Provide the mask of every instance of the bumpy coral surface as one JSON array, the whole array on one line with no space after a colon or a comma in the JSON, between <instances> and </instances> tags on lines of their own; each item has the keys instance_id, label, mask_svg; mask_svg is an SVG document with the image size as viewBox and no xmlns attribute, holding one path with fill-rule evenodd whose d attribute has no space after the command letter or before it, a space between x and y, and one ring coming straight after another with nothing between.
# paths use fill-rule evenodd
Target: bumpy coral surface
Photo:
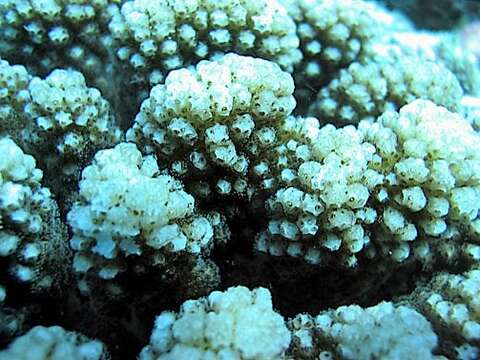
<instances>
[{"instance_id":1,"label":"bumpy coral surface","mask_svg":"<svg viewBox=\"0 0 480 360\"><path fill-rule=\"evenodd\" d=\"M377 20L370 14L371 6L364 1L346 0L341 1L303 0L281 0L297 24L297 33L300 40L300 46L303 56L302 61L296 65L295 77L296 83L296 94L303 105L309 102L308 96L312 96L312 91L318 91L319 87L326 84L339 69L344 68L353 62L363 59L370 53L370 49L379 27Z\"/></svg>"},{"instance_id":2,"label":"bumpy coral surface","mask_svg":"<svg viewBox=\"0 0 480 360\"><path fill-rule=\"evenodd\" d=\"M417 98L429 99L452 110L457 110L459 101L462 95L462 88L453 74L444 66L427 60L406 58L390 58L384 59L380 58L375 62L369 62L365 64L355 62L347 68L340 71L338 77L334 79L325 87L320 90L317 96L317 100L310 106L309 113L318 116L320 119L340 125L351 124L356 124L361 120L368 117L380 115L384 110L396 110Z\"/></svg>"},{"instance_id":3,"label":"bumpy coral surface","mask_svg":"<svg viewBox=\"0 0 480 360\"><path fill-rule=\"evenodd\" d=\"M56 203L52 198L50 190L41 185L42 171L37 168L33 157L25 154L10 138L0 138L0 145L0 209L0 256L2 260L2 277L8 274L18 281L30 285L34 291L40 291L62 285L64 275L61 271L56 274L51 272L51 267L60 266L64 271L69 261L69 254L66 230L59 218L59 211ZM0 301L4 300L7 295L8 284L0 283ZM10 286L12 280L7 280Z\"/></svg>"},{"instance_id":4,"label":"bumpy coral surface","mask_svg":"<svg viewBox=\"0 0 480 360\"><path fill-rule=\"evenodd\" d=\"M480 352L480 133L480 69L475 51L462 29L420 32L407 16L389 10L378 1L334 0L0 0L0 350L0 359L106 359L163 359L478 359Z\"/></svg>"},{"instance_id":5,"label":"bumpy coral surface","mask_svg":"<svg viewBox=\"0 0 480 360\"><path fill-rule=\"evenodd\" d=\"M203 59L208 59L230 51L242 54L249 54L273 60L287 70L292 71L294 66L301 58L295 24L284 8L275 0L230 0L219 2L206 0L196 1L179 1L165 0L161 1L134 0L124 2L119 13L115 14L108 25L114 39L114 52L123 69L127 87L137 90L139 99L145 98L150 87L162 82L169 71L194 64Z\"/></svg>"},{"instance_id":6,"label":"bumpy coral surface","mask_svg":"<svg viewBox=\"0 0 480 360\"><path fill-rule=\"evenodd\" d=\"M36 77L31 80L28 86L31 103L23 109L28 111L27 115L32 126L37 126L32 132L40 139L33 140L32 147L36 146L40 148L50 146L52 142L56 142L55 150L67 159L81 159L87 153L92 151L88 147L100 148L118 141L120 137L120 130L116 127L115 122L108 103L96 88L88 88L81 73L76 71L62 70L57 69L52 72L43 80ZM44 153L49 150L41 149ZM34 144L45 142L46 144Z\"/></svg>"},{"instance_id":7,"label":"bumpy coral surface","mask_svg":"<svg viewBox=\"0 0 480 360\"><path fill-rule=\"evenodd\" d=\"M303 314L299 314L289 322L294 339L293 355L298 357L305 356L316 356L321 359L336 358L365 360L370 359L397 359L410 358L437 359L431 352L437 344L437 337L427 319L414 309L406 306L396 306L391 303L383 302L375 306L364 309L357 305L343 306L336 309L321 313L314 317Z\"/></svg>"},{"instance_id":8,"label":"bumpy coral surface","mask_svg":"<svg viewBox=\"0 0 480 360\"><path fill-rule=\"evenodd\" d=\"M214 291L208 297L184 302L179 313L165 312L156 317L154 328L150 340L150 345L144 348L140 355L140 360L169 359L253 359L264 360L281 358L290 343L290 334L282 317L272 309L272 302L270 292L264 288L258 288L251 291L247 288L240 286L229 288L224 292Z\"/></svg>"},{"instance_id":9,"label":"bumpy coral surface","mask_svg":"<svg viewBox=\"0 0 480 360\"><path fill-rule=\"evenodd\" d=\"M16 119L19 113L29 100L29 96L27 88L32 77L23 65L15 65L11 66L6 60L0 60L0 85L1 89L0 106L0 132L4 132L6 129L15 128L21 128L23 124L18 124Z\"/></svg>"},{"instance_id":10,"label":"bumpy coral surface","mask_svg":"<svg viewBox=\"0 0 480 360\"><path fill-rule=\"evenodd\" d=\"M74 234L70 241L71 246L76 252L72 268L78 272L86 272L93 268L103 280L113 278L123 269L122 258L139 258L152 266L161 262L159 252L188 252L196 255L208 248L213 238L213 228L207 218L195 214L195 202L193 197L184 191L180 182L169 175L161 174L154 157L150 156L143 157L134 144L121 143L112 149L103 150L97 153L92 164L84 169L80 183L79 202L73 206L67 217Z\"/></svg>"},{"instance_id":11,"label":"bumpy coral surface","mask_svg":"<svg viewBox=\"0 0 480 360\"><path fill-rule=\"evenodd\" d=\"M477 245L478 239L477 225L479 186L479 138L468 122L456 114L451 112L428 101L418 100L400 109L399 114L387 112L378 118L377 123L359 124L366 136L377 148L378 153L374 160L374 167L379 168L385 177L385 182L375 195L378 201L384 205L381 224L377 237L380 243L396 242L398 247L392 256L397 260L408 256L409 250L408 242L415 240L415 256L426 261L436 252L448 261L459 255L455 253L464 250L476 260ZM464 244L453 245L456 240ZM468 245L469 240L474 243Z\"/></svg>"},{"instance_id":12,"label":"bumpy coral surface","mask_svg":"<svg viewBox=\"0 0 480 360\"><path fill-rule=\"evenodd\" d=\"M435 49L437 57L453 72L460 82L465 92L469 94L480 96L480 71L477 65L477 59L475 53L468 48L464 48L463 45L461 36L447 36L439 42Z\"/></svg>"},{"instance_id":13,"label":"bumpy coral surface","mask_svg":"<svg viewBox=\"0 0 480 360\"><path fill-rule=\"evenodd\" d=\"M435 329L441 337L446 348L452 347L449 343L457 345L449 356L459 356L463 353L466 358L474 358L478 356L478 346L480 339L480 306L479 302L480 288L480 273L478 266L462 274L439 273L427 284L418 288L414 293L410 295L411 299L425 316L430 319Z\"/></svg>"},{"instance_id":14,"label":"bumpy coral surface","mask_svg":"<svg viewBox=\"0 0 480 360\"><path fill-rule=\"evenodd\" d=\"M399 113L387 111L374 122L363 121L357 130L350 126L338 129L331 125L311 128L310 133L315 133L315 140L311 140L312 145L300 147L304 156L292 172L298 176L289 186L280 188L266 203L271 219L267 229L257 237L257 248L275 255L303 256L312 263L325 263L334 257L334 261L349 266L356 266L359 255L388 257L400 263L413 255L426 265L439 259L452 263L462 256L477 260L478 243L477 224L480 180L478 176L480 138L467 121L456 114L425 100L417 100L402 108Z\"/></svg>"},{"instance_id":15,"label":"bumpy coral surface","mask_svg":"<svg viewBox=\"0 0 480 360\"><path fill-rule=\"evenodd\" d=\"M107 31L108 21L114 11L118 11L119 0L108 1L104 0L87 1L81 0L5 0L0 2L0 56L14 63L21 63L27 66L30 71L37 75L44 76L55 68L66 67L73 65L81 70L88 77L99 84L101 79L105 81L108 76L109 67L105 61L108 53L108 45L111 41L111 36Z\"/></svg>"},{"instance_id":16,"label":"bumpy coral surface","mask_svg":"<svg viewBox=\"0 0 480 360\"><path fill-rule=\"evenodd\" d=\"M272 175L264 159L267 149L278 142L278 128L295 107L293 80L290 75L282 71L278 65L264 60L230 54L217 61L201 61L195 69L171 71L164 84L153 87L149 98L145 100L132 128L127 131L127 140L137 143L145 152L154 154L175 174L184 179L198 196L206 198L215 193L222 195L236 194L245 197L251 197L263 179L263 188L271 187Z\"/></svg>"},{"instance_id":17,"label":"bumpy coral surface","mask_svg":"<svg viewBox=\"0 0 480 360\"><path fill-rule=\"evenodd\" d=\"M331 252L336 252L335 261L350 266L356 266L356 255L370 240L363 227L376 221L376 211L366 204L370 196L370 190L367 182L368 178L361 178L368 169L375 149L372 145L365 142L360 132L352 127L337 129L330 124L319 129L318 122L310 122L306 127L310 140L304 144L291 140L275 151L290 154L297 161L291 161L293 166L285 168L293 179L287 179L287 186L279 188L265 203L271 219L266 230L257 237L257 249L276 255L304 256L311 263L327 263L325 256Z\"/></svg>"},{"instance_id":18,"label":"bumpy coral surface","mask_svg":"<svg viewBox=\"0 0 480 360\"><path fill-rule=\"evenodd\" d=\"M82 73L73 70L55 69L44 79L29 76L25 68L2 61L0 89L4 94L1 101L0 133L12 136L26 152L36 157L45 174L47 185L58 189L65 186L57 195L62 199L71 197L71 193L76 189L81 170L91 159L96 151L119 142L122 138L123 134L116 122L109 103L96 88L88 87Z\"/></svg>"},{"instance_id":19,"label":"bumpy coral surface","mask_svg":"<svg viewBox=\"0 0 480 360\"><path fill-rule=\"evenodd\" d=\"M93 341L78 333L67 331L59 326L44 327L42 326L36 326L26 333L26 334L15 339L6 350L0 351L0 359L5 360L29 360L33 359L42 360L60 360L64 359L81 360L104 360L108 359L108 355L105 351L104 345L97 340Z\"/></svg>"}]
</instances>

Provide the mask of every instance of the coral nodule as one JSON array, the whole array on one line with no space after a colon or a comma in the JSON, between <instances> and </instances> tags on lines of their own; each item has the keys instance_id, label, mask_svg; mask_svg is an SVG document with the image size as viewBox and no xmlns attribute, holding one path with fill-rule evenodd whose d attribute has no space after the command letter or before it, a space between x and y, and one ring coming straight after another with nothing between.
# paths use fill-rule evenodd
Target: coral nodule
<instances>
[{"instance_id":1,"label":"coral nodule","mask_svg":"<svg viewBox=\"0 0 480 360\"><path fill-rule=\"evenodd\" d=\"M438 32L417 29L424 17L414 12L431 8L412 4L408 15L388 9L389 1L346 0L0 0L0 360L74 359L79 360L138 359L142 360L413 359L476 359L480 358L480 69L478 55L460 27ZM462 16L461 0L452 23L475 21L475 13Z\"/></svg>"}]
</instances>

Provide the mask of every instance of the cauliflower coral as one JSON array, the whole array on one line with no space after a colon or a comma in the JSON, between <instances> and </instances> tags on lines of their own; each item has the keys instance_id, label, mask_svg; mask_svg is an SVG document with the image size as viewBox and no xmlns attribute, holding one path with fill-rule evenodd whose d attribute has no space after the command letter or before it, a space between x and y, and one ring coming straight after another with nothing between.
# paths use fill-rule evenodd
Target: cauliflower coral
<instances>
[{"instance_id":1,"label":"cauliflower coral","mask_svg":"<svg viewBox=\"0 0 480 360\"><path fill-rule=\"evenodd\" d=\"M151 0L0 0L0 350L0 359L233 359L237 360L300 359L477 359L480 353L480 203L479 64L470 48L460 48L463 34L455 28L443 33L419 32L408 18L367 0Z\"/></svg>"},{"instance_id":2,"label":"cauliflower coral","mask_svg":"<svg viewBox=\"0 0 480 360\"><path fill-rule=\"evenodd\" d=\"M186 301L182 306L179 314L164 312L156 318L149 345L143 349L140 355L140 360L167 359L275 359L282 357L289 345L291 336L282 316L273 311L271 296L268 290L264 288L258 288L252 291L242 286L229 288L224 293L217 291L210 293L207 298Z\"/></svg>"}]
</instances>

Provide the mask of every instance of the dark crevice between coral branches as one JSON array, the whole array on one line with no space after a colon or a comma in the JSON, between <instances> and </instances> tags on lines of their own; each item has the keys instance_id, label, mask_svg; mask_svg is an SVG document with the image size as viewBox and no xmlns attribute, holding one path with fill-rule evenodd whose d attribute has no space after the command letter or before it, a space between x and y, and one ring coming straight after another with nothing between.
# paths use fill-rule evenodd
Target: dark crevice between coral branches
<instances>
[{"instance_id":1,"label":"dark crevice between coral branches","mask_svg":"<svg viewBox=\"0 0 480 360\"><path fill-rule=\"evenodd\" d=\"M362 306L372 306L382 301L388 301L413 291L418 280L424 278L429 279L431 272L422 269L421 265L414 262L407 265L403 264L395 269L395 265L390 262L379 264L377 259L369 264L367 259L360 258L358 267L361 271L329 266L325 267L307 264L304 260L287 257L275 257L254 251L254 238L256 233L265 226L265 214L245 214L233 218L229 222L232 238L226 245L217 247L213 253L213 259L220 269L222 290L240 284L250 288L265 287L271 291L275 307L284 316L291 317L304 312L315 314L323 310L349 304L358 304Z\"/></svg>"}]
</instances>

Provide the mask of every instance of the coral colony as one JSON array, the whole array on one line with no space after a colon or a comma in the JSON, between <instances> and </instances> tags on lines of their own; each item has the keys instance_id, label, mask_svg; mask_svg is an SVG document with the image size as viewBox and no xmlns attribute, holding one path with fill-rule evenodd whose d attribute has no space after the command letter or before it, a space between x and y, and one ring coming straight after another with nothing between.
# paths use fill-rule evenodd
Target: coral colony
<instances>
[{"instance_id":1,"label":"coral colony","mask_svg":"<svg viewBox=\"0 0 480 360\"><path fill-rule=\"evenodd\" d=\"M275 360L280 359L478 359L480 355L480 69L474 50L465 45L465 32L456 25L444 32L420 30L402 12L360 0L0 0L0 333L0 360L95 359Z\"/></svg>"}]
</instances>

